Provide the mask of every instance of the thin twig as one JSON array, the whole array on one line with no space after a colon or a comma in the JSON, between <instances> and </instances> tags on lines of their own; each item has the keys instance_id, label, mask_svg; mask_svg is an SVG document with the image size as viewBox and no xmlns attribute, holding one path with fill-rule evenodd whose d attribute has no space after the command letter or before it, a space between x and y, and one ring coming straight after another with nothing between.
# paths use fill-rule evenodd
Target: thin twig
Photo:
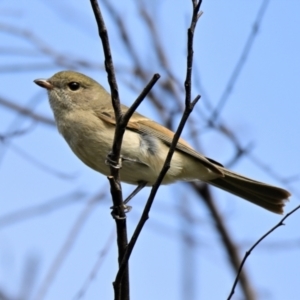
<instances>
[{"instance_id":1,"label":"thin twig","mask_svg":"<svg viewBox=\"0 0 300 300\"><path fill-rule=\"evenodd\" d=\"M278 223L273 227L258 240L248 251L246 251L243 259L241 263L235 280L227 300L230 300L232 297L235 291L235 288L237 284L244 265L248 257L257 245L269 235L274 231L281 226L285 225L283 222L291 215L299 209L300 209L300 205L298 206L288 213L281 219L279 223Z\"/></svg>"},{"instance_id":2,"label":"thin twig","mask_svg":"<svg viewBox=\"0 0 300 300\"><path fill-rule=\"evenodd\" d=\"M159 80L160 76L159 74L154 74L152 78L135 101L134 102L129 108L122 118L120 123L122 124L120 125L126 126L129 120L135 111L148 94L157 81Z\"/></svg>"},{"instance_id":3,"label":"thin twig","mask_svg":"<svg viewBox=\"0 0 300 300\"><path fill-rule=\"evenodd\" d=\"M163 167L155 183L152 188L148 199L139 222L135 230L129 243L125 253L114 283L114 285L118 285L124 273L133 249L145 223L149 217L149 213L153 203L155 197L159 187L165 175L170 167L170 163L178 141L181 133L187 120L195 105L201 97L197 96L190 104L185 110L182 118L177 130L175 134L172 142L166 159Z\"/></svg>"},{"instance_id":4,"label":"thin twig","mask_svg":"<svg viewBox=\"0 0 300 300\"><path fill-rule=\"evenodd\" d=\"M233 240L225 223L218 209L217 205L215 205L211 192L207 184L200 185L195 183L190 183L198 194L199 193L211 214L212 218L214 221L216 229L220 236L223 244L228 256L232 268L236 273L240 265L241 261L237 247ZM241 274L241 282L242 290L245 296L245 299L250 300L256 300L255 292L251 285L251 282L246 274L244 270Z\"/></svg>"}]
</instances>

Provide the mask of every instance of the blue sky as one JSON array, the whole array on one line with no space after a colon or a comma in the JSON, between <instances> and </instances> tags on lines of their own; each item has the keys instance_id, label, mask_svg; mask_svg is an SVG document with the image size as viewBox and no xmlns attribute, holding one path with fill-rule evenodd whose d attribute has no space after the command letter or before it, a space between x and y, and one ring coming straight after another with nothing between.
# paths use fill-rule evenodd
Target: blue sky
<instances>
[{"instance_id":1,"label":"blue sky","mask_svg":"<svg viewBox=\"0 0 300 300\"><path fill-rule=\"evenodd\" d=\"M55 128L17 116L16 112L0 106L0 134L4 135L15 130L27 130L26 134L15 137L0 145L0 206L0 288L13 298L24 292L21 286L27 261L37 261L36 275L27 299L36 299L57 257L68 238L72 241L69 249L42 299L74 299L85 283L102 252L106 252L96 277L87 287L84 299L111 299L113 295L112 283L117 269L114 225L109 208L111 204L108 180L88 168L75 157ZM300 84L299 1L294 0L280 1L269 1L247 60L220 115L220 121L235 133L242 146L251 145L251 152L232 166L235 171L289 189L294 194L286 208L288 212L299 204L299 181L297 177L285 184L282 180L299 175L299 131L300 125L298 88ZM226 299L235 276L229 265L227 257L208 211L187 184L178 183L160 188L149 219L135 248L130 263L132 299L194 299ZM53 118L45 93L32 82L37 78L47 78L68 66L59 66L24 38L24 30L39 38L50 53L88 62L90 66L77 69L93 77L108 88L103 63L102 49L89 1L29 1L4 1L0 5L0 97L31 109L37 113ZM197 26L194 47L194 76L193 95L202 94L201 99L191 117L191 122L197 131L197 139L189 133L190 123L183 134L184 138L204 154L226 165L234 155L234 146L224 135L205 126L210 113L206 105L216 106L226 86L251 31L255 19L263 1L204 1L202 7L204 13ZM299 299L299 212L293 215L255 250L246 263L246 269L258 299ZM191 13L191 4L189 0L140 2L155 20L161 42L166 52L171 71L182 84L178 89L178 97L183 103L184 95L181 91L185 74L186 32ZM278 222L281 218L219 190L213 189L218 206L233 239L240 248L241 255L263 234ZM160 73L162 82L168 78L167 72L154 59L154 49L135 1L110 1L121 15L134 42L134 46L150 78L155 73ZM121 41L116 27L107 10L103 9L110 37L122 102L129 106L144 86L132 73L133 63ZM133 232L150 189L145 189L132 201L133 209L128 215L129 233ZM138 111L159 122L163 122L160 115L147 98ZM24 210L54 200L62 206L46 209L26 218ZM22 210L22 220L4 224L5 216ZM193 237L194 247L189 249L182 242L184 232ZM105 195L96 205L87 206L88 201L101 192ZM162 94L162 100L172 110L178 103ZM188 225L181 215L186 208L193 222ZM71 229L80 221L78 236L70 238ZM272 170L267 172L256 164L257 159ZM123 185L124 195L129 194L133 186ZM189 291L183 288L184 278L189 278ZM239 287L233 299L242 299ZM174 115L174 124L179 120L179 115ZM17 49L23 54L14 54ZM128 88L128 83L136 89Z\"/></svg>"}]
</instances>

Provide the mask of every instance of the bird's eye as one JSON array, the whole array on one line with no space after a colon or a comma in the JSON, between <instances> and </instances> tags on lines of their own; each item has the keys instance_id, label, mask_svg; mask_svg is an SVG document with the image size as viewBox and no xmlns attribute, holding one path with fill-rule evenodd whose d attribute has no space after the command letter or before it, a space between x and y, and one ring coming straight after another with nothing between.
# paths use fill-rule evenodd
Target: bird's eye
<instances>
[{"instance_id":1,"label":"bird's eye","mask_svg":"<svg viewBox=\"0 0 300 300\"><path fill-rule=\"evenodd\" d=\"M80 84L77 82L72 82L68 83L68 88L69 86L70 90L75 91L79 89L80 88Z\"/></svg>"}]
</instances>

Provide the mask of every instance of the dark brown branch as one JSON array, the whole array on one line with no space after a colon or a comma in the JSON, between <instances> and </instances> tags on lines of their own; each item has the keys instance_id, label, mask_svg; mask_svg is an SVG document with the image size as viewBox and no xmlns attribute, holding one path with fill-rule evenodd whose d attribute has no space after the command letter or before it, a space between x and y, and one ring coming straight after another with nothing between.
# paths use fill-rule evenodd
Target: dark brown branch
<instances>
[{"instance_id":1,"label":"dark brown branch","mask_svg":"<svg viewBox=\"0 0 300 300\"><path fill-rule=\"evenodd\" d=\"M123 135L125 131L125 127L120 127L120 121L122 114L119 97L118 88L115 75L112 57L110 49L108 34L100 8L96 0L90 0L91 4L97 24L99 35L101 39L105 58L105 68L108 76L108 80L110 87L112 100L112 104L114 109L116 124L115 134L111 152L109 155L111 176L108 178L110 182L113 205L113 209L112 213L115 217L117 232L118 256L118 261L120 265L127 247L128 242L127 233L126 217L123 204L123 200L119 174L119 168L118 166L120 157ZM129 283L129 273L128 264L124 273L125 273L119 285L114 287L115 295L115 300L121 300L119 299L130 300Z\"/></svg>"},{"instance_id":2,"label":"dark brown branch","mask_svg":"<svg viewBox=\"0 0 300 300\"><path fill-rule=\"evenodd\" d=\"M184 113L179 126L175 134L167 156L166 160L162 169L156 181L151 190L151 192L146 204L139 222L129 243L127 248L122 262L116 277L114 284L119 284L126 269L130 256L143 227L145 223L149 217L149 213L153 203L155 197L159 187L165 175L170 167L170 163L178 141L181 133L187 120L195 105L200 98L198 95L193 102L187 107Z\"/></svg>"},{"instance_id":3,"label":"dark brown branch","mask_svg":"<svg viewBox=\"0 0 300 300\"><path fill-rule=\"evenodd\" d=\"M148 94L157 81L159 80L160 76L159 74L154 74L153 77L138 97L134 102L129 108L122 118L120 124L126 127L129 120L135 111Z\"/></svg>"},{"instance_id":4,"label":"dark brown branch","mask_svg":"<svg viewBox=\"0 0 300 300\"><path fill-rule=\"evenodd\" d=\"M198 1L200 2L195 1L191 1L193 2L193 13L190 27L188 30L187 52L187 71L185 83L184 82L186 97L185 102L186 106L188 106L191 98L191 82L192 76L193 56L194 53L193 46L194 31L198 20L201 15L201 11L199 15L199 11L202 1L202 0Z\"/></svg>"},{"instance_id":5,"label":"dark brown branch","mask_svg":"<svg viewBox=\"0 0 300 300\"><path fill-rule=\"evenodd\" d=\"M175 151L177 143L179 139L187 120L195 105L201 97L197 96L191 103L191 75L193 51L193 35L195 27L199 18L198 12L201 4L200 0L199 5L194 6L192 21L189 30L192 34L188 34L188 54L187 61L186 84L186 90L185 109L179 125L177 130L174 136L167 156L163 167L155 183L152 188L141 217L139 222L128 245L114 283L117 286L121 281L133 249L142 230L145 224L149 217L149 213L153 203L154 199L159 188L167 171L169 170L172 157Z\"/></svg>"},{"instance_id":6,"label":"dark brown branch","mask_svg":"<svg viewBox=\"0 0 300 300\"><path fill-rule=\"evenodd\" d=\"M139 96L128 110L120 120L120 124L124 125L126 127L127 124L130 118L139 105L144 99L147 95L151 89L160 77L160 75L159 74L155 74L151 80ZM120 276L119 280L114 282L113 284L116 292L117 289L118 291L118 287L121 283L122 285L121 281L124 275L125 270L128 268L128 259L123 263L127 250L129 246L126 245L126 250L123 256L123 258L120 265L119 266L120 270L122 266L123 273Z\"/></svg>"},{"instance_id":7,"label":"dark brown branch","mask_svg":"<svg viewBox=\"0 0 300 300\"><path fill-rule=\"evenodd\" d=\"M274 231L281 226L285 225L283 222L290 216L294 213L299 209L300 209L300 205L298 206L288 213L281 219L279 223L278 223L273 227L266 233L246 252L242 261L239 267L236 278L233 285L227 300L230 300L232 297L235 291L235 287L236 287L238 282L241 275L242 270L245 263L248 257L258 244L262 241L269 235Z\"/></svg>"},{"instance_id":8,"label":"dark brown branch","mask_svg":"<svg viewBox=\"0 0 300 300\"><path fill-rule=\"evenodd\" d=\"M119 266L123 260L124 254L127 248L127 239L126 216L124 210L124 208L119 173L119 163L123 136L128 122L135 110L144 99L160 76L156 73L153 78L123 117L121 109L117 84L114 69L109 43L109 40L105 24L99 7L97 1L91 0L91 3L98 27L100 37L102 42L105 58L105 67L108 75L108 79L110 86L112 98L112 103L114 108L116 123L116 127L112 150L108 157L111 164L111 176L109 178L111 186L111 191L114 205L112 213L115 217L117 229L117 235L119 254ZM114 283L115 297L116 300L122 299L127 300L129 299L129 278L128 263L126 263L122 277L118 284Z\"/></svg>"}]
</instances>

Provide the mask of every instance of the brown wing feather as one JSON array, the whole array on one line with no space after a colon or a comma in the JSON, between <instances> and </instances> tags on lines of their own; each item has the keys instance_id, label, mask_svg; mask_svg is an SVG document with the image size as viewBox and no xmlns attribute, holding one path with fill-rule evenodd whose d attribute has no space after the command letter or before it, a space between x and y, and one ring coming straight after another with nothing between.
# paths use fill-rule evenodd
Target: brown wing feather
<instances>
[{"instance_id":1,"label":"brown wing feather","mask_svg":"<svg viewBox=\"0 0 300 300\"><path fill-rule=\"evenodd\" d=\"M129 121L127 125L127 129L131 130L136 132L149 134L153 135L162 141L169 146L171 145L174 135L172 131L157 123L151 120L150 120L139 114L135 113ZM218 163L215 164L214 161L211 161L193 149L189 145L187 142L180 138L177 144L176 149L185 153L197 159L205 166L213 172L222 176L224 176L222 170L218 167ZM97 114L102 120L114 125L115 125L115 119L111 112L102 112ZM121 107L124 109L124 106Z\"/></svg>"}]
</instances>

